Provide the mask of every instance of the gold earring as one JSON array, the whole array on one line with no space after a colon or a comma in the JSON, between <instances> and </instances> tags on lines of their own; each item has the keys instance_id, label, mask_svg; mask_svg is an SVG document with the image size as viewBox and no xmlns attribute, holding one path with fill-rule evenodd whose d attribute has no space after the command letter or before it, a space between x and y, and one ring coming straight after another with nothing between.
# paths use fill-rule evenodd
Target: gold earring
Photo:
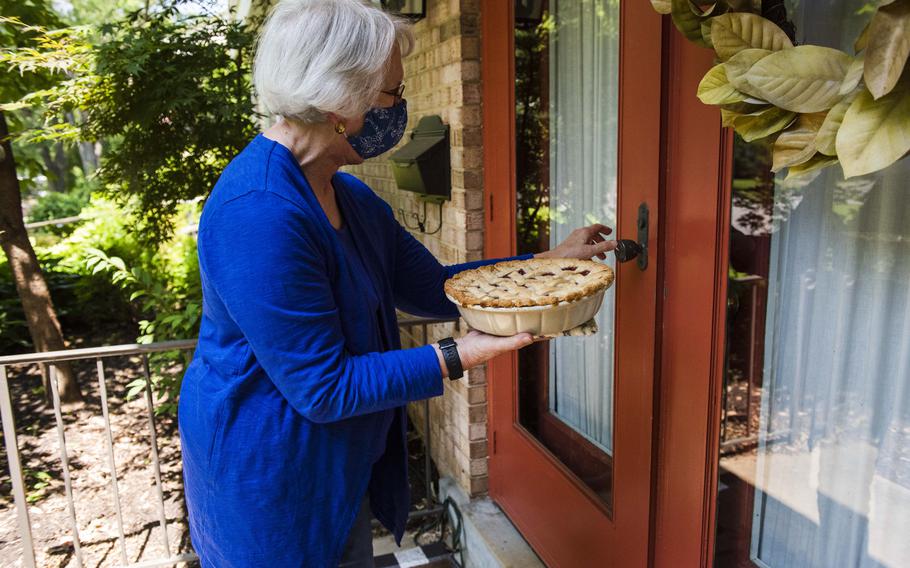
<instances>
[{"instance_id":1,"label":"gold earring","mask_svg":"<svg viewBox=\"0 0 910 568\"><path fill-rule=\"evenodd\" d=\"M346 130L346 128L344 124L339 122L340 123L336 123L334 128L337 134L343 134Z\"/></svg>"}]
</instances>

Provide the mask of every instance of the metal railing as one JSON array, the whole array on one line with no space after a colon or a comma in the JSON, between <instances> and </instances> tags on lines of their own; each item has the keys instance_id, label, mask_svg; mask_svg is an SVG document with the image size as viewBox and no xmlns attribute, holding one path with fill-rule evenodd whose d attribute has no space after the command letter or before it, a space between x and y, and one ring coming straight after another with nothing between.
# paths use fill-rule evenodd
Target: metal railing
<instances>
[{"instance_id":1,"label":"metal railing","mask_svg":"<svg viewBox=\"0 0 910 568\"><path fill-rule=\"evenodd\" d=\"M25 488L22 461L18 442L7 368L12 365L41 365L50 378L51 395L58 437L60 464L62 469L69 520L73 542L73 555L77 567L83 567L83 557L70 469L70 459L67 453L65 431L54 363L95 359L102 413L111 492L117 522L120 563L125 566L149 568L199 560L194 553L174 554L169 541L156 426L154 397L152 396L149 358L151 354L169 351L189 351L195 348L196 340L181 340L146 344L132 344L5 356L0 357L0 412L21 544L23 565L27 568L34 568L36 564L35 547ZM104 360L112 357L133 356L141 356L143 375L145 379L144 396L149 428L149 448L156 489L158 520L162 533L165 556L132 564L128 560L122 510L109 409ZM441 509L432 487L431 470L430 414L428 401L424 401L425 471L426 510L412 513L414 517L438 513ZM458 323L457 319L400 318L398 324L404 334L414 341L427 342L429 325L447 323ZM418 339L412 331L418 327L423 331Z\"/></svg>"}]
</instances>

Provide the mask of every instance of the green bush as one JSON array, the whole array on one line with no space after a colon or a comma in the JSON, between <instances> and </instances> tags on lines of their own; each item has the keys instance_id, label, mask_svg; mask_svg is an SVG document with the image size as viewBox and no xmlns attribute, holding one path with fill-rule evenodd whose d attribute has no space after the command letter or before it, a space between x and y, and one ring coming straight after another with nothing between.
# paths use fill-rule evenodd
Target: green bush
<instances>
[{"instance_id":1,"label":"green bush","mask_svg":"<svg viewBox=\"0 0 910 568\"><path fill-rule=\"evenodd\" d=\"M89 206L93 189L95 184L84 176L79 168L74 168L73 173L76 181L73 187L67 192L44 191L38 196L33 205L29 208L26 221L34 222L71 217L79 215L85 207ZM45 229L57 235L66 235L74 229L75 225L69 224L61 227L49 226Z\"/></svg>"}]
</instances>

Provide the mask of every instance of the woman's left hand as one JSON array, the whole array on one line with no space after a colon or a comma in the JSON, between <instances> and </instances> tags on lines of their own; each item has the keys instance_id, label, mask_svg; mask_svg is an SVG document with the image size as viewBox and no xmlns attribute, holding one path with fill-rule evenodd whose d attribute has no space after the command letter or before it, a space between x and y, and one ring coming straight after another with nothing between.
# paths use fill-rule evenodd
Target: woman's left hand
<instances>
[{"instance_id":1,"label":"woman's left hand","mask_svg":"<svg viewBox=\"0 0 910 568\"><path fill-rule=\"evenodd\" d=\"M616 248L616 241L612 240L608 241L605 237L612 233L612 229L600 224L593 224L575 230L561 243L551 250L535 254L535 258L567 258L590 259L596 257L602 260L606 258L606 253Z\"/></svg>"}]
</instances>

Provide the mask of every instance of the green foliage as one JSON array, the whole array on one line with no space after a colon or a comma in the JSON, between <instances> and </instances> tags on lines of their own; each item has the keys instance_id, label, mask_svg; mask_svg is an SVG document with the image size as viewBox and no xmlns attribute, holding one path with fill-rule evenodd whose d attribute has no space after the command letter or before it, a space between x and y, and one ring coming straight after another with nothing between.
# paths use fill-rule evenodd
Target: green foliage
<instances>
[{"instance_id":1,"label":"green foliage","mask_svg":"<svg viewBox=\"0 0 910 568\"><path fill-rule=\"evenodd\" d=\"M52 483L53 478L49 472L26 469L23 472L26 485L29 490L26 496L27 503L36 503L47 497L46 490Z\"/></svg>"},{"instance_id":2,"label":"green foliage","mask_svg":"<svg viewBox=\"0 0 910 568\"><path fill-rule=\"evenodd\" d=\"M546 241L549 229L550 193L546 165L549 161L549 114L545 102L541 101L540 86L541 81L542 61L550 41L550 34L555 31L555 18L546 13L540 23L523 23L515 27L516 103L516 135L517 223L520 253L540 250L542 240Z\"/></svg>"},{"instance_id":3,"label":"green foliage","mask_svg":"<svg viewBox=\"0 0 910 568\"><path fill-rule=\"evenodd\" d=\"M29 109L44 116L41 126L17 133L20 141L77 140L105 141L107 146L97 175L104 193L131 208L145 240L162 243L173 230L172 213L180 201L206 195L227 163L246 145L257 129L250 80L253 34L241 23L212 16L184 16L174 7L149 12L135 12L123 20L94 27L73 27L53 31L7 18L0 22L34 35L34 48L17 48L0 53L0 62L22 74L63 75L61 79L48 88L35 90L1 108L6 110ZM66 120L66 114L76 112L84 121L78 125Z\"/></svg>"},{"instance_id":4,"label":"green foliage","mask_svg":"<svg viewBox=\"0 0 910 568\"><path fill-rule=\"evenodd\" d=\"M63 193L46 191L40 194L29 209L26 222L35 222L76 216L80 214L83 208L89 206L93 184L83 176L80 169L74 168L74 177L77 181L69 191ZM76 226L70 224L59 227L49 225L45 230L57 235L64 235L70 233Z\"/></svg>"},{"instance_id":5,"label":"green foliage","mask_svg":"<svg viewBox=\"0 0 910 568\"><path fill-rule=\"evenodd\" d=\"M195 337L198 333L202 310L201 285L199 281L195 239L190 234L182 234L157 246L155 256L139 255L130 263L97 247L82 247L84 269L94 275L105 276L127 299L134 307L139 331L138 343L146 343ZM174 413L184 367L187 362L185 354L176 351L155 354L150 357L152 385L158 403L156 407L159 412ZM183 228L192 227L198 219L198 203L181 205L179 212L171 222L184 222ZM128 385L128 399L145 392L146 378L138 378Z\"/></svg>"},{"instance_id":6,"label":"green foliage","mask_svg":"<svg viewBox=\"0 0 910 568\"><path fill-rule=\"evenodd\" d=\"M0 0L0 48L18 48L30 50L35 48L35 42L41 35L41 30L54 28L60 26L61 22L47 0ZM19 98L34 90L46 87L53 79L49 73L33 73L26 74L12 73L0 73L0 101L11 101ZM22 25L27 21L30 25Z\"/></svg>"},{"instance_id":7,"label":"green foliage","mask_svg":"<svg viewBox=\"0 0 910 568\"><path fill-rule=\"evenodd\" d=\"M97 72L102 79L88 98L87 129L93 139L110 139L115 141L105 157L100 173L101 181L120 197L134 198L146 233L155 240L163 239L173 228L169 220L177 202L207 194L228 162L247 144L256 131L250 76L253 36L242 24L211 17L179 18L174 10L148 15L137 14L120 24L102 27L103 41L97 49Z\"/></svg>"},{"instance_id":8,"label":"green foliage","mask_svg":"<svg viewBox=\"0 0 910 568\"><path fill-rule=\"evenodd\" d=\"M21 88L27 91L14 102L5 102L0 108L4 112L26 110L38 115L41 119L27 126L20 126L15 135L18 142L31 143L62 140L72 142L80 138L79 126L67 120L67 114L83 108L83 104L98 80L92 72L94 61L93 49L90 42L91 30L86 27L51 29L38 25L30 24L14 17L0 16L0 27L14 30L21 36L20 43L9 49L0 52L0 64L5 64L11 71L2 75L20 77L9 87L10 94ZM4 88L2 100L7 101L11 99Z\"/></svg>"},{"instance_id":9,"label":"green foliage","mask_svg":"<svg viewBox=\"0 0 910 568\"><path fill-rule=\"evenodd\" d=\"M731 127L747 141L770 138L774 143L774 169L788 168L788 179L816 175L821 169L840 161L846 179L883 170L910 152L910 82L907 62L910 57L910 0L889 0L865 4L857 13L873 16L854 43L855 56L830 47L792 44L793 26L780 17L781 0L750 2L719 0L703 10L689 0L652 1L652 5L659 13L670 13L674 24L689 40L714 50L720 62L703 78L697 95L706 104L721 105L722 125Z\"/></svg>"}]
</instances>

